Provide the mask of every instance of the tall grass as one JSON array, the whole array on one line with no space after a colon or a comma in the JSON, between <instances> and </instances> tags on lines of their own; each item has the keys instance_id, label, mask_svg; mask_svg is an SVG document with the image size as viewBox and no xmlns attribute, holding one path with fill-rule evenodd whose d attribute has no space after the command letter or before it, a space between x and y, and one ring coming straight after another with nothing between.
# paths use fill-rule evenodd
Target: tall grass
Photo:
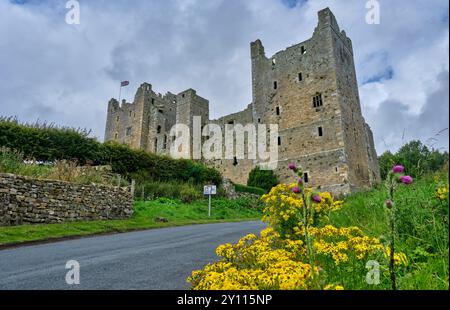
<instances>
[{"instance_id":1,"label":"tall grass","mask_svg":"<svg viewBox=\"0 0 450 310\"><path fill-rule=\"evenodd\" d=\"M444 184L448 184L448 172L444 171L436 174L426 176L409 186L402 186L397 189L395 200L398 207L396 217L396 241L398 250L406 254L409 262L408 267L398 274L398 283L399 289L448 289L449 269L449 237L448 200L440 200L436 198L436 189ZM388 217L384 204L387 197L386 190L382 187L368 192L360 193L349 196L346 200L343 209L330 215L330 221L337 226L359 226L369 235L378 238L387 245L389 232Z\"/></svg>"}]
</instances>

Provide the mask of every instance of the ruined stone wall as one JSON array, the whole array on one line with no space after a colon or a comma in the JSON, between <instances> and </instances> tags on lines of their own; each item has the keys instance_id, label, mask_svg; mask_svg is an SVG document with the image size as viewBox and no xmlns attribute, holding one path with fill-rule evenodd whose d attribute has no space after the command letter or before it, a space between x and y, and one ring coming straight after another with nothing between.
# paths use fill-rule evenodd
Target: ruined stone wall
<instances>
[{"instance_id":1,"label":"ruined stone wall","mask_svg":"<svg viewBox=\"0 0 450 310\"><path fill-rule=\"evenodd\" d=\"M118 188L99 185L82 185L59 181L47 180L40 180L8 174L0 174L0 226L20 225L27 223L56 223L80 221L115 219L124 219L130 217L133 211L133 198L129 188Z\"/></svg>"},{"instance_id":2,"label":"ruined stone wall","mask_svg":"<svg viewBox=\"0 0 450 310\"><path fill-rule=\"evenodd\" d=\"M371 185L380 183L381 181L380 167L379 164L372 131L369 125L366 122L365 126L366 140L367 150L369 162L369 171L370 169L369 176Z\"/></svg>"},{"instance_id":3,"label":"ruined stone wall","mask_svg":"<svg viewBox=\"0 0 450 310\"><path fill-rule=\"evenodd\" d=\"M244 155L246 159L230 158L227 159L224 157L218 160L206 161L207 164L221 172L224 177L233 180L234 183L247 185L248 176L250 172L256 165L256 161L248 158L248 134L245 134L244 141ZM248 124L253 124L252 106L250 104L246 109L240 112L228 115L210 122L220 126L222 131L222 139L224 146L221 153L225 156L226 152L225 145L225 133L226 125L233 125L240 124L245 127ZM236 138L236 134L234 132L234 138Z\"/></svg>"},{"instance_id":4,"label":"ruined stone wall","mask_svg":"<svg viewBox=\"0 0 450 310\"><path fill-rule=\"evenodd\" d=\"M331 28L333 21L321 11L319 15L319 23L311 39L295 45L277 53L268 59L265 55L263 46L259 40L251 44L252 55L254 103L254 116L258 121L270 124L278 124L280 137L279 146L279 161L276 173L282 182L288 182L293 181L292 174L285 169L289 162L296 162L302 165L307 175L309 185L315 187L338 189L345 192L349 192L348 178L349 168L345 154L344 130L341 120L341 110L333 49L333 34ZM314 97L320 98L321 105L314 104Z\"/></svg>"},{"instance_id":5,"label":"ruined stone wall","mask_svg":"<svg viewBox=\"0 0 450 310\"><path fill-rule=\"evenodd\" d=\"M199 142L202 143L205 139L201 137L203 128L209 121L209 101L197 95L195 90L189 89L177 95L176 123L186 125L189 129L191 137L197 136L200 138ZM191 157L193 157L200 160L201 154L194 154L193 139L191 139L190 147L190 151ZM200 117L201 121L196 128L194 126L194 117ZM199 149L201 151L201 144Z\"/></svg>"},{"instance_id":6,"label":"ruined stone wall","mask_svg":"<svg viewBox=\"0 0 450 310\"><path fill-rule=\"evenodd\" d=\"M176 96L170 93L163 96L154 92L151 85L147 83L143 83L139 88L136 93L133 103L128 103L124 100L120 106L117 100L112 99L108 106L107 124L105 134L105 141L114 141L121 144L125 144L136 149L143 149L150 152L165 153L168 149L168 143L170 128L176 123Z\"/></svg>"}]
</instances>

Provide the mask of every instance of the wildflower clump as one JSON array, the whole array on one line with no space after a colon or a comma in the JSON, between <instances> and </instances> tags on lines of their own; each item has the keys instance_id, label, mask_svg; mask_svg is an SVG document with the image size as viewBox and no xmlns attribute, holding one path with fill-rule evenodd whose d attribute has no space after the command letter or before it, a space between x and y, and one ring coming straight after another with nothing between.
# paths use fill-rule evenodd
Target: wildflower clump
<instances>
[{"instance_id":1,"label":"wildflower clump","mask_svg":"<svg viewBox=\"0 0 450 310\"><path fill-rule=\"evenodd\" d=\"M207 265L203 270L194 271L188 280L195 290L306 290L310 289L341 290L345 287L343 272L358 276L367 273L366 262L373 259L385 260L386 255L390 257L392 252L381 243L379 239L366 236L359 227L336 227L330 224L329 214L343 208L343 202L335 199L327 192L320 193L306 187L303 181L300 177L297 183L276 185L268 194L263 195L261 199L265 205L263 212L263 221L268 222L268 228L262 231L259 236L252 234L245 236L235 244L226 244L218 246L216 253L220 259L218 262ZM402 253L394 253L396 265L407 264L406 256ZM288 167L298 175L302 176L302 169L293 163ZM393 199L389 204L393 207ZM395 171L401 171L398 166Z\"/></svg>"}]
</instances>

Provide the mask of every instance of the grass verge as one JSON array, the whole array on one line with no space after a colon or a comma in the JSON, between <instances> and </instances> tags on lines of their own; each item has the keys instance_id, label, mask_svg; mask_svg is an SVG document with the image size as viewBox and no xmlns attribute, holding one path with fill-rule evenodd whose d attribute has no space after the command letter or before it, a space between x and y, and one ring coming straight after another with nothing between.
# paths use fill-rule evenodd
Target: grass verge
<instances>
[{"instance_id":1,"label":"grass verge","mask_svg":"<svg viewBox=\"0 0 450 310\"><path fill-rule=\"evenodd\" d=\"M223 199L219 199L213 200L211 218L208 217L208 208L207 201L200 200L187 204L174 200L163 198L157 200L142 202L136 202L134 207L135 211L133 215L130 219L122 220L116 220L81 222L76 222L56 224L49 224L27 225L8 227L0 227L0 247L7 247L32 242L53 240L86 236L100 234L128 232L132 231L167 227L200 224L257 220L261 218L261 211L257 204L248 200L242 200L231 201ZM167 219L168 223L163 223L156 221L157 216Z\"/></svg>"}]
</instances>

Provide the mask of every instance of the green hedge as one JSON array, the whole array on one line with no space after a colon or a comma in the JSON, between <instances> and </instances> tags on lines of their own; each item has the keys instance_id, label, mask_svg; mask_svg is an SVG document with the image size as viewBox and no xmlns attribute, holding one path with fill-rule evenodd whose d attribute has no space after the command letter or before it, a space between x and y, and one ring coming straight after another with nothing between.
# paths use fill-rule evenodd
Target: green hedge
<instances>
[{"instance_id":1,"label":"green hedge","mask_svg":"<svg viewBox=\"0 0 450 310\"><path fill-rule=\"evenodd\" d=\"M273 187L279 184L279 182L276 176L272 170L262 170L258 167L254 167L249 174L249 177L247 182L247 186L260 188L264 189L268 191Z\"/></svg>"},{"instance_id":2,"label":"green hedge","mask_svg":"<svg viewBox=\"0 0 450 310\"><path fill-rule=\"evenodd\" d=\"M207 167L202 163L189 160L176 160L169 157L156 155L140 150L133 150L126 146L112 143L100 143L95 139L89 137L90 131L68 128L58 128L47 124L35 125L20 124L17 120L2 118L0 122L0 145L22 152L26 157L45 162L64 159L71 160L76 160L82 165L87 163L95 165L110 165L115 173L119 173L129 178L135 178L142 182L147 180L191 182L197 184L212 183L219 185L222 180L220 173L214 169Z\"/></svg>"},{"instance_id":3,"label":"green hedge","mask_svg":"<svg viewBox=\"0 0 450 310\"><path fill-rule=\"evenodd\" d=\"M235 189L237 192L248 193L259 195L263 195L266 194L266 190L262 189L262 188L247 186L239 184L235 184Z\"/></svg>"}]
</instances>

